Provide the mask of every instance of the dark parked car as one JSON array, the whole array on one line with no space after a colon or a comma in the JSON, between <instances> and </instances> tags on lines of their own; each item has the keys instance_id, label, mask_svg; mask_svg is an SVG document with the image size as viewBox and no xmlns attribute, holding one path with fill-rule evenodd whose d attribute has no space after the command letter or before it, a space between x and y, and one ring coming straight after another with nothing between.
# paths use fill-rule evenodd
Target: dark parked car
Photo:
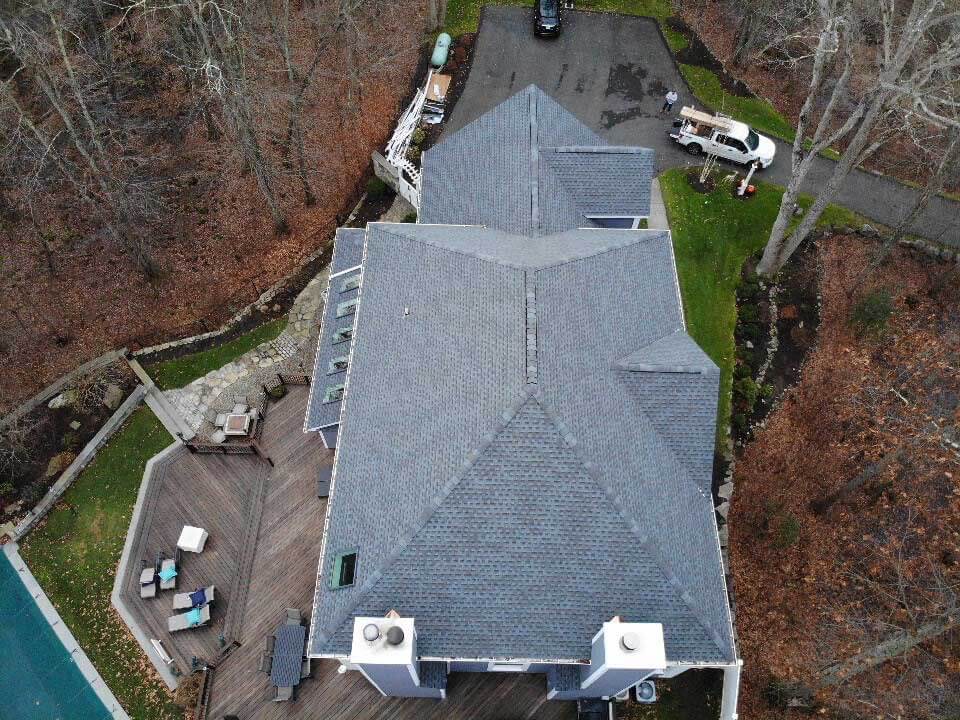
<instances>
[{"instance_id":1,"label":"dark parked car","mask_svg":"<svg viewBox=\"0 0 960 720\"><path fill-rule=\"evenodd\" d=\"M534 9L534 31L535 35L543 37L554 37L560 34L562 23L560 15L559 0L535 0Z\"/></svg>"}]
</instances>

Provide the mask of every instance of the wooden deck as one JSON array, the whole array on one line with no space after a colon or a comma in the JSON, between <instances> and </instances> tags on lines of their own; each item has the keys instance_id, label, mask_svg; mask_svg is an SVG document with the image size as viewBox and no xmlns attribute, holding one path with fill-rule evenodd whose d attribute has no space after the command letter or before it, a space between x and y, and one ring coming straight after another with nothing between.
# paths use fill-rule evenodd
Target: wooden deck
<instances>
[{"instance_id":1,"label":"wooden deck","mask_svg":"<svg viewBox=\"0 0 960 720\"><path fill-rule=\"evenodd\" d=\"M254 456L191 455L185 450L174 454L156 471L135 542L135 555L151 564L158 550L172 551L183 524L194 524L210 531L207 547L201 555L184 554L178 590L214 583L218 586L211 627L171 634L165 629L174 591L164 591L154 600L140 600L138 589L139 564L132 564L126 586L127 601L153 637L159 637L184 672L189 672L192 656L214 663L207 718L218 720L229 713L242 718L322 718L326 720L446 720L531 718L565 720L575 716L573 703L547 701L544 676L516 674L451 674L446 701L382 697L359 673L338 674L336 661L313 662L313 676L301 683L294 702L274 703L268 676L256 668L264 640L281 621L285 607L297 607L309 619L313 597L326 503L315 495L317 470L333 460L316 435L303 435L301 427L308 393L306 387L291 387L288 396L268 408L260 444L275 467ZM226 642L240 644L219 661L221 634Z\"/></svg>"}]
</instances>

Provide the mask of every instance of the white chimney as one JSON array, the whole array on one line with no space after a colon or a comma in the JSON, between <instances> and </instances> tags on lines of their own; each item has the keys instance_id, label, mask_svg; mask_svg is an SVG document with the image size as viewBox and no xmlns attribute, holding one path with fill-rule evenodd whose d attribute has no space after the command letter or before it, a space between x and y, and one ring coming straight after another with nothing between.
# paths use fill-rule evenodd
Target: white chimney
<instances>
[{"instance_id":1,"label":"white chimney","mask_svg":"<svg viewBox=\"0 0 960 720\"><path fill-rule=\"evenodd\" d=\"M635 685L653 673L663 671L666 667L666 660L662 626L658 623L625 623L616 617L604 624L593 640L590 665L581 671L581 689L594 697L612 697Z\"/></svg>"}]
</instances>

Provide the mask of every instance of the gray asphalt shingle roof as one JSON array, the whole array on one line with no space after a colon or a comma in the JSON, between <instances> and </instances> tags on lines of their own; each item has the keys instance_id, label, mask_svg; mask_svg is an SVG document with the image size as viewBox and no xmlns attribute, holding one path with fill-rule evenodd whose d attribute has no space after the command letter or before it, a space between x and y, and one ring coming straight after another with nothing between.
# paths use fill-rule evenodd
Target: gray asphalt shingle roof
<instances>
[{"instance_id":1,"label":"gray asphalt shingle roof","mask_svg":"<svg viewBox=\"0 0 960 720\"><path fill-rule=\"evenodd\" d=\"M528 236L551 233L588 226L589 215L649 216L650 184L654 170L654 154L651 149L610 146L537 87L531 85L423 154L420 222L428 224L475 224Z\"/></svg>"},{"instance_id":2,"label":"gray asphalt shingle roof","mask_svg":"<svg viewBox=\"0 0 960 720\"><path fill-rule=\"evenodd\" d=\"M495 228L370 224L365 238L364 278L315 602L310 647L313 654L349 654L352 617L397 612L415 618L421 657L584 659L599 625L617 613L632 621L663 622L668 659L704 662L732 660L733 643L709 487L719 370L685 334L669 232L580 229L543 237L517 237ZM328 580L336 554L357 551L356 584L333 591Z\"/></svg>"}]
</instances>

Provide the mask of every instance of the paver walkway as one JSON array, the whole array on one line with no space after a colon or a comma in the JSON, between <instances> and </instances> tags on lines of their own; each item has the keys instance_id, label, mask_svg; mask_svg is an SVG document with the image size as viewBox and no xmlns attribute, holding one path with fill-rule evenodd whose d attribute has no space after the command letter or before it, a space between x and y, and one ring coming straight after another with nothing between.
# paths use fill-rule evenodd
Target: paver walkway
<instances>
[{"instance_id":1,"label":"paver walkway","mask_svg":"<svg viewBox=\"0 0 960 720\"><path fill-rule=\"evenodd\" d=\"M468 82L443 133L449 135L531 83L537 85L609 142L645 146L656 150L659 169L698 164L667 136L673 116L657 114L668 88L676 88L681 95L679 105L695 103L701 108L706 104L696 101L679 72L654 19L590 12L568 12L562 36L548 41L533 38L528 8L487 5L484 10ZM894 180L855 170L846 180L835 201L885 225L895 225L916 203L917 191ZM910 230L927 239L960 247L960 204L937 196ZM790 146L778 141L778 158L770 169L762 173L761 178L784 186L790 177ZM819 157L803 189L815 193L832 171L833 161Z\"/></svg>"},{"instance_id":2,"label":"paver walkway","mask_svg":"<svg viewBox=\"0 0 960 720\"><path fill-rule=\"evenodd\" d=\"M288 326L276 339L263 343L235 360L195 380L183 388L165 391L164 397L192 430L202 437L208 436L215 429L208 419L209 412L221 412L231 409L236 397L246 397L248 404L255 405L254 398L262 394L264 386L279 373L303 373L310 365L321 313L328 269L324 269L310 281L295 301L288 315Z\"/></svg>"}]
</instances>

